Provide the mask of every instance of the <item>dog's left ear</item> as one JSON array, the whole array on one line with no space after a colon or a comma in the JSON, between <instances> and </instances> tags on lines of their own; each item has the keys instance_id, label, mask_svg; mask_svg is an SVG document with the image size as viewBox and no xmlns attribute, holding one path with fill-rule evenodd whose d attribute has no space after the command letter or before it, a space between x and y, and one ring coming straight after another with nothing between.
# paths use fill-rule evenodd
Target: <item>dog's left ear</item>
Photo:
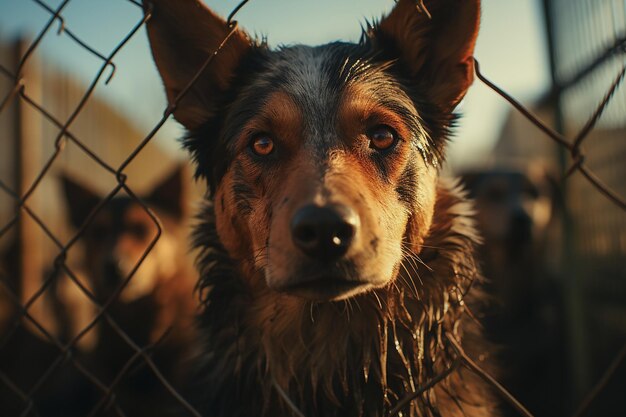
<instances>
[{"instance_id":1,"label":"dog's left ear","mask_svg":"<svg viewBox=\"0 0 626 417\"><path fill-rule=\"evenodd\" d=\"M380 22L373 32L373 39L386 45L391 43L402 63L408 69L413 80L424 85L430 98L445 111L451 111L462 99L473 80L473 53L478 31L480 16L480 0L399 0L391 13Z\"/></svg>"},{"instance_id":2,"label":"dog's left ear","mask_svg":"<svg viewBox=\"0 0 626 417\"><path fill-rule=\"evenodd\" d=\"M171 215L179 219L183 217L185 212L185 194L183 191L183 180L184 168L180 165L171 173L166 176L162 181L157 184L149 194L146 199L148 203L165 211Z\"/></svg>"},{"instance_id":3,"label":"dog's left ear","mask_svg":"<svg viewBox=\"0 0 626 417\"><path fill-rule=\"evenodd\" d=\"M209 9L199 0L142 0L146 13L152 12L147 24L147 30L154 59L163 81L169 104L173 104L177 96L185 89L208 58L212 56L231 31L226 22ZM220 94L227 90L239 62L252 45L247 35L239 30L235 30L212 60L179 103L173 116L190 131L199 127L214 114Z\"/></svg>"},{"instance_id":4,"label":"dog's left ear","mask_svg":"<svg viewBox=\"0 0 626 417\"><path fill-rule=\"evenodd\" d=\"M101 197L89 187L79 183L65 174L60 177L61 185L62 186L72 226L78 229L82 227L84 222L95 208L101 202Z\"/></svg>"}]
</instances>

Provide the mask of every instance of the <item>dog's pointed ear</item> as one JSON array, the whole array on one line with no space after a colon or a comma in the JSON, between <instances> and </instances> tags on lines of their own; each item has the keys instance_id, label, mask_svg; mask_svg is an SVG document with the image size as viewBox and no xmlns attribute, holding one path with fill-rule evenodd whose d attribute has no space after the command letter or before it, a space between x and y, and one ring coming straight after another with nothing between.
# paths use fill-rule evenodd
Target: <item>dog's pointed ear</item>
<instances>
[{"instance_id":1,"label":"dog's pointed ear","mask_svg":"<svg viewBox=\"0 0 626 417\"><path fill-rule=\"evenodd\" d=\"M165 211L179 219L183 217L185 212L185 204L183 188L183 182L184 168L179 165L173 172L169 174L153 188L146 199L148 203Z\"/></svg>"},{"instance_id":2,"label":"dog's pointed ear","mask_svg":"<svg viewBox=\"0 0 626 417\"><path fill-rule=\"evenodd\" d=\"M463 188L470 198L475 198L476 188L482 177L479 172L465 172L460 177Z\"/></svg>"},{"instance_id":3,"label":"dog's pointed ear","mask_svg":"<svg viewBox=\"0 0 626 417\"><path fill-rule=\"evenodd\" d=\"M66 175L62 175L61 180L67 206L69 211L71 224L76 228L80 228L94 208L100 203L101 199L97 194L88 187L77 183Z\"/></svg>"},{"instance_id":4,"label":"dog's pointed ear","mask_svg":"<svg viewBox=\"0 0 626 417\"><path fill-rule=\"evenodd\" d=\"M145 13L152 13L147 23L147 31L154 59L163 81L169 105L173 104L176 98L187 86L206 61L218 48L231 31L226 22L209 9L199 0L143 0ZM212 116L215 110L218 95L227 89L234 73L241 59L252 45L247 35L237 29L231 36L178 104L174 114L175 118L188 129L195 129Z\"/></svg>"},{"instance_id":5,"label":"dog's pointed ear","mask_svg":"<svg viewBox=\"0 0 626 417\"><path fill-rule=\"evenodd\" d=\"M444 110L451 111L462 99L473 80L473 52L478 32L480 17L480 0L399 0L389 15L381 20L373 33L374 40L392 44L402 63L410 72L411 77L426 86L430 98Z\"/></svg>"}]
</instances>

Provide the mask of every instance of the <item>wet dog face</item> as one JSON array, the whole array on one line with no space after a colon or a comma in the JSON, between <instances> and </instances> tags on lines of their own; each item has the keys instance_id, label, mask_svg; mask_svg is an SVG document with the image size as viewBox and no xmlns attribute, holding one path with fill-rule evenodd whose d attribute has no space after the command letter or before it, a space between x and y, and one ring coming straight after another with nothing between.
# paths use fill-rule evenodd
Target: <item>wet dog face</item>
<instances>
[{"instance_id":1,"label":"wet dog face","mask_svg":"<svg viewBox=\"0 0 626 417\"><path fill-rule=\"evenodd\" d=\"M314 299L346 297L369 289L386 285L394 275L402 258L403 240L413 205L419 201L422 206L416 219L423 234L428 228L433 209L436 168L426 152L419 152L428 148L428 137L417 109L398 83L384 72L384 67L359 63L350 45L337 44L318 48L298 47L272 54L263 61L270 63L252 84L240 93L226 119L223 139L232 160L216 190L217 226L221 236L229 236L232 225L249 233L248 248L241 248L238 235L226 242L231 252L243 257L253 252L255 269L261 270L269 287ZM265 83L273 85L269 91L262 91Z\"/></svg>"},{"instance_id":2,"label":"wet dog face","mask_svg":"<svg viewBox=\"0 0 626 417\"><path fill-rule=\"evenodd\" d=\"M198 171L212 186L218 234L229 255L255 273L246 274L249 279L263 279L269 288L312 300L338 300L390 284L394 279L406 250L417 252L430 227L434 209L436 180L452 109L463 96L472 79L471 54L477 29L478 3L447 0L430 4L432 19L417 11L413 2L401 0L389 16L366 32L360 44L335 43L317 47L295 46L273 50L250 42L244 33L237 31L180 102L174 116L191 131L186 143L198 163ZM211 51L229 32L224 21L196 1L188 0L175 5L164 1L156 1L148 29L154 57L164 81L169 100L173 103Z\"/></svg>"}]
</instances>

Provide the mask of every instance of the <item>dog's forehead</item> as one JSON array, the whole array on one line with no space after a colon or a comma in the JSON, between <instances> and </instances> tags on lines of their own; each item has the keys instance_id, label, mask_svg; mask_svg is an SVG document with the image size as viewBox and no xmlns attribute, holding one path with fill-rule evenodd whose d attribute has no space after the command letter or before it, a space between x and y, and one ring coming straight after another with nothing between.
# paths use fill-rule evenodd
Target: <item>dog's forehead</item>
<instances>
[{"instance_id":1,"label":"dog's forehead","mask_svg":"<svg viewBox=\"0 0 626 417\"><path fill-rule=\"evenodd\" d=\"M107 222L113 225L123 224L127 219L130 213L142 208L139 204L129 197L124 195L125 196L117 196L106 203L104 207L100 210L96 216L96 221L103 222Z\"/></svg>"},{"instance_id":2,"label":"dog's forehead","mask_svg":"<svg viewBox=\"0 0 626 417\"><path fill-rule=\"evenodd\" d=\"M237 137L248 120L256 116L267 103L268 98L277 92L284 93L297 107L298 113L303 116L304 127L308 134L318 137L333 131L336 110L345 84L338 75L342 66L350 56L350 51L357 45L338 43L312 47L304 45L281 47L276 50L259 48L253 56L248 68L244 68L244 75L241 80L243 85L238 87L236 96L227 113L222 137L232 145L231 139Z\"/></svg>"},{"instance_id":3,"label":"dog's forehead","mask_svg":"<svg viewBox=\"0 0 626 417\"><path fill-rule=\"evenodd\" d=\"M273 93L280 92L288 96L297 107L302 119L306 133L317 137L331 134L335 128L338 110L347 87L356 83L366 86L373 99L382 102L394 103L393 108L413 107L410 100L393 77L386 70L392 64L375 60L367 45L337 42L319 46L298 45L280 48L276 50L259 50L251 71L247 72L242 80L244 84L240 89L228 115L225 133L226 138L236 137L239 129L265 105Z\"/></svg>"},{"instance_id":4,"label":"dog's forehead","mask_svg":"<svg viewBox=\"0 0 626 417\"><path fill-rule=\"evenodd\" d=\"M105 204L104 209L100 211L103 213L108 213L108 215L114 218L122 218L132 205L136 203L129 197L125 195L118 195Z\"/></svg>"},{"instance_id":5,"label":"dog's forehead","mask_svg":"<svg viewBox=\"0 0 626 417\"><path fill-rule=\"evenodd\" d=\"M296 97L303 99L316 97L320 100L333 98L347 85L366 73L384 75L376 70L380 67L373 64L373 58L364 45L336 42L315 47L300 45L283 48L274 52L267 70L267 75L272 78Z\"/></svg>"},{"instance_id":6,"label":"dog's forehead","mask_svg":"<svg viewBox=\"0 0 626 417\"><path fill-rule=\"evenodd\" d=\"M279 83L281 87L288 88L291 93L295 96L315 96L322 84L328 84L328 72L327 68L332 59L331 48L327 44L326 46L314 47L302 45L298 45L274 51L271 55L270 64L267 68L266 76L274 79L273 81Z\"/></svg>"},{"instance_id":7,"label":"dog's forehead","mask_svg":"<svg viewBox=\"0 0 626 417\"><path fill-rule=\"evenodd\" d=\"M274 52L264 76L273 88L279 89L287 94L295 101L303 115L306 126L311 133L321 133L333 127L332 122L338 106L341 94L349 78L342 74L342 70L352 58L352 53L356 45L337 43L314 47L301 45L284 48Z\"/></svg>"},{"instance_id":8,"label":"dog's forehead","mask_svg":"<svg viewBox=\"0 0 626 417\"><path fill-rule=\"evenodd\" d=\"M410 132L412 142L425 161L437 167L440 161L430 133L425 130L421 110L428 106L411 88L407 88L395 60L385 60L366 43L356 43L336 42L318 46L295 45L274 50L259 48L253 51L243 67L234 89L220 123L220 139L234 156L239 145L249 138L246 129L252 119L268 111L267 106L278 92L289 98L288 103L293 103L301 126L301 140L310 149L327 154L327 150L340 144L341 126L338 122L343 115L360 113L364 109L382 109L396 114ZM351 97L355 106L362 106L361 110L345 111L350 108Z\"/></svg>"}]
</instances>

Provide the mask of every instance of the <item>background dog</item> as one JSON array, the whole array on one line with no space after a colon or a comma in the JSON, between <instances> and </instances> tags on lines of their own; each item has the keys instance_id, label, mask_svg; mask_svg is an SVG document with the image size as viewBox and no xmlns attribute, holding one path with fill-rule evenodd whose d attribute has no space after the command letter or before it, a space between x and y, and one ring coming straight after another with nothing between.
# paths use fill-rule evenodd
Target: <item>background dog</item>
<instances>
[{"instance_id":1,"label":"background dog","mask_svg":"<svg viewBox=\"0 0 626 417\"><path fill-rule=\"evenodd\" d=\"M2 353L0 357L0 373L13 384L0 386L0 416L20 415L26 406L13 387L28 393L36 387L32 397L39 414L45 417L82 417L92 414L98 404L102 405L98 416L113 415L142 416L160 416L171 415L175 402L143 359L136 360L136 348L144 351L154 362L165 379L180 390L185 374L185 359L195 338L194 321L198 302L193 293L197 278L191 265L187 241L187 213L182 167L156 185L143 199L158 216L162 224L162 232L159 240L141 266L135 271L135 266L156 235L157 228L153 220L136 201L126 196L116 196L97 212L81 237L80 243L69 254L68 262L76 280L95 297L93 302L62 269L53 276L45 276L53 282L41 298L42 309L29 311L42 328L34 326L29 320L19 315L3 285L0 290ZM88 187L65 177L62 182L71 223L79 229L103 197ZM102 401L103 393L76 368L75 363L89 371L104 385L113 387L114 402ZM60 349L43 334L41 328L64 346L78 335L83 335L70 351L73 359L58 364ZM8 287L19 274L11 258L2 261L1 278ZM107 313L112 320L101 318L91 330L82 334L99 313L94 301L102 306L108 304ZM55 370L41 386L38 381L50 368ZM120 372L124 377L115 381Z\"/></svg>"},{"instance_id":2,"label":"background dog","mask_svg":"<svg viewBox=\"0 0 626 417\"><path fill-rule=\"evenodd\" d=\"M548 261L546 253L549 242L549 227L554 221L559 199L555 180L543 169L537 166L526 170L512 168L477 171L465 173L462 177L471 196L475 202L477 225L484 238L484 243L481 248L485 274L496 288L497 298L502 301L506 316L505 322L528 316L529 300L534 298L528 294L534 290L542 270L546 270Z\"/></svg>"},{"instance_id":3,"label":"background dog","mask_svg":"<svg viewBox=\"0 0 626 417\"><path fill-rule=\"evenodd\" d=\"M567 398L568 376L566 362L564 308L559 289L559 276L555 274L558 256L555 234L560 216L560 194L554 177L541 165L530 165L524 168L496 168L467 172L462 176L470 195L475 200L477 224L484 240L479 253L487 283L487 289L493 297L493 305L484 311L488 334L501 348L500 357L504 367L501 379L523 403L540 415L565 415L565 402L556 402L554 398Z\"/></svg>"},{"instance_id":4,"label":"background dog","mask_svg":"<svg viewBox=\"0 0 626 417\"><path fill-rule=\"evenodd\" d=\"M159 183L144 198L149 207L154 210L162 224L162 232L156 244L139 268L135 270L137 264L157 234L157 226L143 207L130 197L122 196L115 197L98 211L82 236L85 254L81 267L83 282L93 293L100 304L111 303L107 310L115 325L104 319L96 328L97 342L89 357L96 374L108 386L136 353L129 343L146 350L167 380L180 387L184 373L184 361L194 337L194 320L197 304L193 292L197 279L189 262L186 207L183 190L183 171L181 167ZM141 359L130 370L115 391L118 404L130 416L157 415L169 415L170 411L164 405L170 398L159 381ZM85 186L65 177L63 184L72 224L78 229L103 198ZM80 322L73 322L73 326L78 332L93 319L95 311L91 314L79 311L87 298L66 278L59 287L60 297L69 308L66 316L80 318ZM131 342L120 336L118 329L126 333Z\"/></svg>"},{"instance_id":5,"label":"background dog","mask_svg":"<svg viewBox=\"0 0 626 417\"><path fill-rule=\"evenodd\" d=\"M452 113L473 80L473 49L479 24L479 1L439 0L419 2L400 0L390 14L366 30L359 44L337 42L317 47L298 45L273 50L230 27L198 0L144 2L151 15L147 27L154 57L176 118L190 131L184 142L197 164L197 173L208 181L211 193L196 233L204 302L201 368L195 380L201 409L210 416L289 416L293 404L306 416L386 416L399 400L450 367L457 354L453 343L463 337L467 345L482 350L465 319L466 291L478 277L473 255L476 238L470 217L471 209L455 186L438 178L447 135L455 117ZM461 369L408 404L402 412L411 416L490 416L494 405L484 385L472 374ZM187 90L189 83L211 55L213 60ZM228 36L218 54L213 54Z\"/></svg>"}]
</instances>

